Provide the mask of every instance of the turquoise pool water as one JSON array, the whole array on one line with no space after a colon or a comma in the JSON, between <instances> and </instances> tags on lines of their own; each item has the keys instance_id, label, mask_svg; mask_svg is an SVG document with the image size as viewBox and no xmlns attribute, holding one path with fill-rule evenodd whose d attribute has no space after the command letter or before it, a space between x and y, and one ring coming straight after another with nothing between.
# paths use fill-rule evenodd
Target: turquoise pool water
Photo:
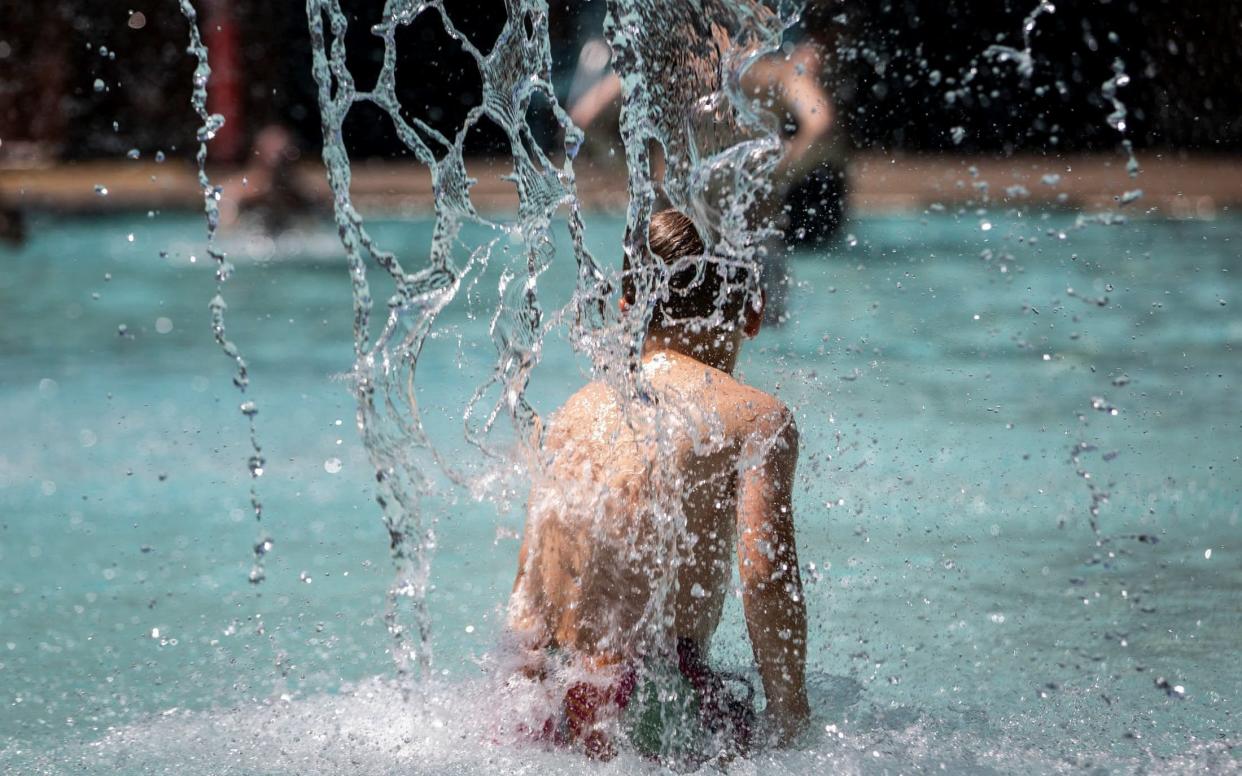
<instances>
[{"instance_id":1,"label":"turquoise pool water","mask_svg":"<svg viewBox=\"0 0 1242 776\"><path fill-rule=\"evenodd\" d=\"M1075 228L1073 215L931 214L861 219L828 255L797 255L788 324L765 331L743 356L741 373L796 407L804 439L796 506L809 595L816 729L799 751L759 755L736 772L1225 772L1239 768L1242 616L1242 398L1242 298L1238 297L1242 218ZM374 773L581 772L582 759L489 743L493 709L484 669L514 570L521 509L463 495L434 504L439 523L432 598L436 674L422 703L405 706L393 685L381 612L391 569L343 374L351 364L349 285L330 224L273 240L257 233L224 237L239 274L228 286L230 335L248 355L268 468L261 484L273 549L264 586L246 584L255 530L248 513L245 430L229 365L209 338L207 304L213 290L198 217L133 215L97 219L37 218L25 249L0 248L0 418L0 770L13 773ZM487 281L471 304L450 308L421 368L422 400L445 447L457 450L455 421L486 360ZM530 392L537 409L547 412L582 381L583 361L551 341ZM749 654L734 604L713 649L718 660L743 667ZM377 223L382 245L426 246L429 223ZM587 229L597 257L614 257L623 223L596 216ZM543 281L550 299L567 295L573 273L552 273ZM624 757L598 770L625 773L650 767ZM1091 530L1092 485L1110 494Z\"/></svg>"}]
</instances>

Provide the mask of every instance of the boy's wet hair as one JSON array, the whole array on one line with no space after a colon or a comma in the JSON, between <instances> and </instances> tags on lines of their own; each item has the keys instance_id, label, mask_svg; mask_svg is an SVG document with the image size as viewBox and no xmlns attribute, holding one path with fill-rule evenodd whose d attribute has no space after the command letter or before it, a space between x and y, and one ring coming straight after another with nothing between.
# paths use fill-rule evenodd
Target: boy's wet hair
<instances>
[{"instance_id":1,"label":"boy's wet hair","mask_svg":"<svg viewBox=\"0 0 1242 776\"><path fill-rule=\"evenodd\" d=\"M648 234L648 247L653 254L661 259L669 270L668 299L657 302L650 323L652 329L666 328L669 324L710 318L719 307L724 322L739 323L747 296L746 289L747 271L706 255L706 247L692 221L677 209L668 209L655 213L650 220ZM636 304L636 290L633 276L627 263L623 279L623 294L630 304ZM722 286L727 282L729 288L726 298L720 300Z\"/></svg>"}]
</instances>

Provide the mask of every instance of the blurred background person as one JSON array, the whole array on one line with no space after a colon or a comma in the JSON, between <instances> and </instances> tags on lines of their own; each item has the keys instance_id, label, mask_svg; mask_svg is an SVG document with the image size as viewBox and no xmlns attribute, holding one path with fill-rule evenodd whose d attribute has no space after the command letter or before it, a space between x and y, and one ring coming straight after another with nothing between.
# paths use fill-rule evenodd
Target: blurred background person
<instances>
[{"instance_id":1,"label":"blurred background person","mask_svg":"<svg viewBox=\"0 0 1242 776\"><path fill-rule=\"evenodd\" d=\"M781 126L785 154L775 174L773 202L761 214L784 232L787 245L823 242L838 230L845 214L845 169L847 141L836 127L836 114L825 81L823 48L827 27L805 25L794 34L802 40L756 61L745 73L742 86L777 114ZM597 164L603 159L622 161L619 125L622 92L620 79L611 68L611 54L602 38L591 38L583 45L569 91L570 118L586 132L585 152Z\"/></svg>"},{"instance_id":2,"label":"blurred background person","mask_svg":"<svg viewBox=\"0 0 1242 776\"><path fill-rule=\"evenodd\" d=\"M742 87L778 117L784 153L774 175L772 194L758 205L753 216L757 224L769 225L781 231L784 239L767 244L764 262L763 283L768 300L768 322L780 322L785 312L789 284L787 250L805 245L820 245L832 237L843 222L846 209L846 168L848 140L838 127L837 115L827 83L825 48L833 25L823 16L829 5L813 7L805 20L789 32L790 39L781 50L757 59L744 73ZM589 38L582 47L569 90L569 117L587 134L583 148L589 160L597 164L614 165L624 159L619 130L622 91L621 80L611 67L611 53L602 38ZM663 161L656 153L652 171L658 193L663 175Z\"/></svg>"},{"instance_id":3,"label":"blurred background person","mask_svg":"<svg viewBox=\"0 0 1242 776\"><path fill-rule=\"evenodd\" d=\"M291 132L281 124L268 124L255 135L249 162L243 170L240 185L233 184L222 199L225 220L230 223L237 220L252 221L270 234L286 230L296 218L312 210L316 198L299 177L296 165L302 154Z\"/></svg>"},{"instance_id":4,"label":"blurred background person","mask_svg":"<svg viewBox=\"0 0 1242 776\"><path fill-rule=\"evenodd\" d=\"M19 207L9 205L0 197L0 241L4 241L14 248L19 248L25 243L27 234L24 213Z\"/></svg>"}]
</instances>

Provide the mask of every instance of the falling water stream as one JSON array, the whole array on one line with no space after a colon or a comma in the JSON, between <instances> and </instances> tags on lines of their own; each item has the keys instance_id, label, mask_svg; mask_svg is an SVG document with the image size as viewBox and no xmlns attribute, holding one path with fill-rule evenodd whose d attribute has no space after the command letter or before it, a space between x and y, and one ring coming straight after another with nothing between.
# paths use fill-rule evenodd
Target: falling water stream
<instances>
[{"instance_id":1,"label":"falling water stream","mask_svg":"<svg viewBox=\"0 0 1242 776\"><path fill-rule=\"evenodd\" d=\"M755 58L778 47L784 29L796 18L793 4L774 9L752 0L684 4L610 1L605 25L623 84L622 134L625 141L630 196L624 250L638 278L638 315L618 320L610 297L618 276L600 265L586 248L572 164L583 135L562 109L552 89L547 4L538 0L507 0L505 24L490 52L481 52L454 25L448 4L389 1L372 32L384 42L383 66L374 84L356 84L346 65L346 16L336 0L310 0L307 5L323 128L323 157L333 195L335 216L353 282L355 361L352 380L358 407L357 422L371 460L396 572L387 618L400 672L426 671L430 665L430 624L426 607L436 523L422 505L441 475L456 485L494 479L494 472L466 472L443 457L424 430L417 394L419 355L441 312L488 262L504 261L490 329L497 357L489 378L475 389L465 412L465 437L497 470L513 466L515 446L538 445L539 419L524 393L549 332L562 330L575 349L590 358L596 378L607 380L631 404L644 393L637 355L653 301L668 285L646 248L647 225L657 198L651 151L658 146L667 171L660 184L668 202L693 216L717 254L740 265L758 265L766 231L746 216L770 186L768 177L781 155L775 120L741 94L740 75ZM431 244L397 251L378 244L350 199L350 167L342 127L351 108L362 101L380 107L409 151L430 170L435 199L435 228ZM445 136L418 118L407 119L396 94L397 30L431 14L477 66L483 97L453 136ZM507 135L518 211L506 220L480 214L472 202L463 144L470 131L487 119ZM565 212L578 281L568 305L550 310L540 296L539 279L556 257L551 229L560 212ZM558 149L540 148L530 122L542 105L548 107L564 139ZM378 324L373 324L371 266L382 270L395 289ZM648 485L668 508L665 536L669 548L679 530L673 489L655 478ZM464 251L458 238L464 222L493 228L497 239ZM517 442L506 446L492 442L502 417ZM651 604L659 609L667 588Z\"/></svg>"},{"instance_id":2,"label":"falling water stream","mask_svg":"<svg viewBox=\"0 0 1242 776\"><path fill-rule=\"evenodd\" d=\"M197 60L193 75L192 106L202 122L196 134L198 145L196 156L198 183L202 193L206 223L206 251L214 262L216 288L209 305L213 338L221 350L235 365L233 382L244 399L238 408L247 419L250 450L247 466L251 479L249 500L254 517L262 530L263 506L259 496L257 481L264 473L265 462L258 439L255 418L258 411L255 401L245 398L249 382L248 365L238 346L228 338L225 323L224 285L234 273L234 267L215 242L220 220L219 202L223 190L209 179L206 169L209 143L224 125L224 117L207 111L207 89L211 74L207 48L203 43L198 27L197 13L190 0L180 0L180 9L188 24L190 43L187 52ZM253 584L261 583L265 577L264 557L272 548L272 538L262 535L254 545L249 581Z\"/></svg>"}]
</instances>

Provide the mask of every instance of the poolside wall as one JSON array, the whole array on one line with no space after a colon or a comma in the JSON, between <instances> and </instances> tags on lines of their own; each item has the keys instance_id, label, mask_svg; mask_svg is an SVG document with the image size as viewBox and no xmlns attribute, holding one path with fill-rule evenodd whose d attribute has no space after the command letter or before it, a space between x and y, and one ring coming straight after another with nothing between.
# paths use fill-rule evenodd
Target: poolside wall
<instances>
[{"instance_id":1,"label":"poolside wall","mask_svg":"<svg viewBox=\"0 0 1242 776\"><path fill-rule=\"evenodd\" d=\"M1142 188L1143 197L1121 209L1131 215L1207 218L1242 207L1242 157L1149 151L1138 155L1143 171L1137 179L1128 178L1123 155L1021 156L1006 158L978 156L906 155L866 152L856 155L850 166L850 206L856 213L920 210L936 203L946 206L983 206L985 193L975 184L986 182L987 206L1032 204L1092 210L1120 207L1118 199L1124 192ZM144 161L90 161L24 169L0 169L0 203L25 209L85 212L143 209L174 209L202 207L192 166L187 160L171 160L162 164ZM353 172L354 201L366 212L414 216L430 212L433 200L429 174L421 165L399 162L356 162ZM625 175L620 168L578 165L579 194L588 209L618 211L626 207ZM471 191L477 207L495 212L515 209L517 200L514 184L502 179L509 169L493 159L468 161L468 169L479 181ZM327 208L328 192L321 165L304 161L295 170L308 190L316 193ZM215 169L212 178L230 188L242 185L240 169ZM1055 185L1043 182L1048 175L1060 176ZM106 197L96 192L96 185L107 187ZM1024 190L1006 191L1020 185Z\"/></svg>"}]
</instances>

